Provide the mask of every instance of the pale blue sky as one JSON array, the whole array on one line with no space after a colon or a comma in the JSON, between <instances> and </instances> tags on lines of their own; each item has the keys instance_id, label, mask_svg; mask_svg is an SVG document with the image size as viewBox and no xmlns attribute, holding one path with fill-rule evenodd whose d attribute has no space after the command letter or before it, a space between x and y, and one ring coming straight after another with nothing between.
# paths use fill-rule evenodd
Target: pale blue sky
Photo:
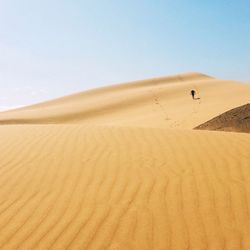
<instances>
[{"instance_id":1,"label":"pale blue sky","mask_svg":"<svg viewBox=\"0 0 250 250\"><path fill-rule=\"evenodd\" d=\"M236 79L250 83L250 0L212 0L208 1L192 0L164 0L128 0L124 1L112 0L0 0L0 108L24 105L100 86L114 83L191 71L196 71L226 79Z\"/></svg>"}]
</instances>

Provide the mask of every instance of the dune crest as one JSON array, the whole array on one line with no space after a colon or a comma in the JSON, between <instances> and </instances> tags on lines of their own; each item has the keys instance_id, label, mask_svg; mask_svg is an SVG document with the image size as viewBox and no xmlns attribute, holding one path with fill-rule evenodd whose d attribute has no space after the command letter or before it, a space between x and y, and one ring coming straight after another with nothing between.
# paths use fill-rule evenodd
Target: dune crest
<instances>
[{"instance_id":1,"label":"dune crest","mask_svg":"<svg viewBox=\"0 0 250 250\"><path fill-rule=\"evenodd\" d=\"M250 89L248 85L232 81L227 81L221 80L197 73L188 73L175 76L150 79L117 85L91 90L35 105L3 113L0 114L0 124L55 124L74 123L101 125L152 126L171 128L193 128L203 123L221 113L238 106L245 104L249 101ZM193 101L190 95L191 89L195 89L201 100Z\"/></svg>"}]
</instances>

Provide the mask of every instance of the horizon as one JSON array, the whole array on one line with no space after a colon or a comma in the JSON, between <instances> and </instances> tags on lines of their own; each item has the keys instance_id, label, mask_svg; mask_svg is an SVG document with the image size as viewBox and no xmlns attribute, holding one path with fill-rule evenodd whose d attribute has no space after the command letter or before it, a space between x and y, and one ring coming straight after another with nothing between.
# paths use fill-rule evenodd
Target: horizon
<instances>
[{"instance_id":1,"label":"horizon","mask_svg":"<svg viewBox=\"0 0 250 250\"><path fill-rule=\"evenodd\" d=\"M21 1L0 2L0 80L1 84L0 105L0 111L33 104L78 92L113 84L133 81L156 77L167 76L193 71L213 76L222 79L238 80L246 83L250 82L249 68L250 62L249 48L250 40L250 3L244 0L229 3L225 1L204 3L193 0L188 3L181 1L172 2L160 1L156 3L146 0L137 4L130 0L125 3L118 3L114 1L104 1L100 3L88 1L62 2L56 1L52 3L46 0L41 3L35 3L31 0Z\"/></svg>"},{"instance_id":2,"label":"horizon","mask_svg":"<svg viewBox=\"0 0 250 250\"><path fill-rule=\"evenodd\" d=\"M72 92L67 94L63 96L58 96L52 99L47 99L43 100L40 102L30 103L27 105L7 106L0 106L0 112L8 111L17 109L36 104L41 103L55 99L72 95L80 93L78 92ZM148 80L152 79L168 77L174 76L176 75L167 75L165 76L157 76L149 78L139 79L132 80L127 82L121 82L110 84L106 84L99 86L87 89L80 91L81 92L92 90L99 88L112 86L114 85L118 85L126 83L131 83L139 81ZM191 72L183 72L177 75L183 75L191 73L198 74L202 74L204 73L198 72L193 72L189 71ZM216 76L212 76L204 74L209 77L214 77Z\"/></svg>"}]
</instances>

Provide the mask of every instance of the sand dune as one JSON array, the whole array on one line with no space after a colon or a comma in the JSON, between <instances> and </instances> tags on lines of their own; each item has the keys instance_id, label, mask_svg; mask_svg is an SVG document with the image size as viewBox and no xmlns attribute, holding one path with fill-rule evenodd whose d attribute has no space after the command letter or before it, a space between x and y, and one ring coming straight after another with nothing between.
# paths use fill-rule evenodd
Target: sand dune
<instances>
[{"instance_id":1,"label":"sand dune","mask_svg":"<svg viewBox=\"0 0 250 250\"><path fill-rule=\"evenodd\" d=\"M196 126L230 109L248 103L250 86L236 82L219 80L200 74L194 73L177 76L153 79L103 88L65 97L52 101L0 114L0 187L0 249L146 249L193 249L198 250L213 249L250 249L250 134L192 130ZM193 101L189 93L191 88L196 88L201 99Z\"/></svg>"},{"instance_id":2,"label":"sand dune","mask_svg":"<svg viewBox=\"0 0 250 250\"><path fill-rule=\"evenodd\" d=\"M171 128L193 128L226 111L249 102L250 90L249 85L239 83L239 82L219 80L208 76L197 73L190 73L171 77L165 77L112 86L93 90L28 107L20 109L16 111L7 112L0 115L0 124L18 124L79 123L101 125L143 126ZM190 89L196 89L201 100L193 101L190 97Z\"/></svg>"},{"instance_id":3,"label":"sand dune","mask_svg":"<svg viewBox=\"0 0 250 250\"><path fill-rule=\"evenodd\" d=\"M247 104L236 108L235 108L224 113L210 120L205 123L198 126L194 129L214 130L219 131L228 131L241 132L250 133L250 103Z\"/></svg>"}]
</instances>

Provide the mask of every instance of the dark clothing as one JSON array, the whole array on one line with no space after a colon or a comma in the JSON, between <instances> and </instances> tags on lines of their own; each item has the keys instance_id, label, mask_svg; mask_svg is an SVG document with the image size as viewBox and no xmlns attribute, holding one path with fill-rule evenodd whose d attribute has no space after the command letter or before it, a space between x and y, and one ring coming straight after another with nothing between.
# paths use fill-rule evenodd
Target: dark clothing
<instances>
[{"instance_id":1,"label":"dark clothing","mask_svg":"<svg viewBox=\"0 0 250 250\"><path fill-rule=\"evenodd\" d=\"M191 93L193 100L196 93L195 90L191 90Z\"/></svg>"}]
</instances>

